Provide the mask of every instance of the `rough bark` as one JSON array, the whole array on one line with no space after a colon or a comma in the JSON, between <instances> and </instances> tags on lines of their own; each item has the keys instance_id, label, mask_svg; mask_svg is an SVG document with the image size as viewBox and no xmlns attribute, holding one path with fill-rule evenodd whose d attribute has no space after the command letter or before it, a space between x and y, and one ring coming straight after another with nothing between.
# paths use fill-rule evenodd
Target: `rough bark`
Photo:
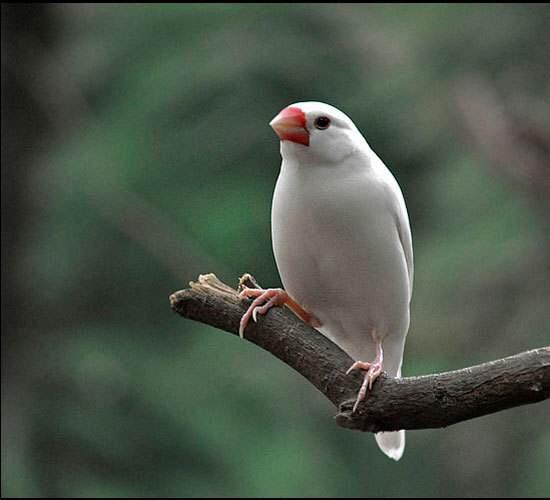
<instances>
[{"instance_id":1,"label":"rough bark","mask_svg":"<svg viewBox=\"0 0 550 500\"><path fill-rule=\"evenodd\" d=\"M351 411L358 390L362 381L362 374L356 371L346 376L346 371L353 361L344 351L316 330L301 321L286 308L273 308L264 316L260 316L257 323L250 323L245 332L245 338L266 350L297 371L326 396L337 407L336 423L345 428L374 432L408 429L439 428L520 405L539 402L550 397L550 347L542 347L505 358L458 370L443 373L397 379L381 375L355 413ZM183 316L238 335L239 322L249 303L249 299L240 299L235 290L219 281L213 274L199 276L198 282L190 284L190 288L176 292L170 296L172 310ZM243 283L250 287L258 286L253 278L247 274L241 278L239 288Z\"/></svg>"}]
</instances>

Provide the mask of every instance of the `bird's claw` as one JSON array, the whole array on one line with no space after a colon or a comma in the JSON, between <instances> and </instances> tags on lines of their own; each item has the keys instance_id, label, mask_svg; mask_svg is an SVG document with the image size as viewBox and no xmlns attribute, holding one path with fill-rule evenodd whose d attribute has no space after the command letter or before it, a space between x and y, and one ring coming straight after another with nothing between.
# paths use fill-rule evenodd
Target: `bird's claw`
<instances>
[{"instance_id":1,"label":"bird's claw","mask_svg":"<svg viewBox=\"0 0 550 500\"><path fill-rule=\"evenodd\" d=\"M244 336L244 331L251 318L257 323L257 314L265 315L271 307L287 305L300 319L314 327L318 327L322 324L313 314L306 310L283 290L279 288L267 289L249 288L245 286L239 294L240 298L255 298L241 319L239 329L239 334L242 339Z\"/></svg>"},{"instance_id":2,"label":"bird's claw","mask_svg":"<svg viewBox=\"0 0 550 500\"><path fill-rule=\"evenodd\" d=\"M347 370L346 375L357 368L366 371L364 380L358 393L357 398L353 407L352 412L356 412L359 403L365 399L368 390L372 390L373 384L382 372L383 367L381 362L377 361L372 363L360 361L357 361Z\"/></svg>"},{"instance_id":3,"label":"bird's claw","mask_svg":"<svg viewBox=\"0 0 550 500\"><path fill-rule=\"evenodd\" d=\"M240 298L249 298L254 297L254 299L241 319L239 327L239 336L244 339L244 331L248 324L251 317L254 322L257 322L257 315L260 314L264 315L272 307L284 304L287 296L286 292L280 289L255 289L244 287L242 291L238 294Z\"/></svg>"},{"instance_id":4,"label":"bird's claw","mask_svg":"<svg viewBox=\"0 0 550 500\"><path fill-rule=\"evenodd\" d=\"M365 371L369 369L371 365L371 363L360 361L355 361L352 366L347 370L346 375L349 375L353 370L360 369L365 370Z\"/></svg>"}]
</instances>

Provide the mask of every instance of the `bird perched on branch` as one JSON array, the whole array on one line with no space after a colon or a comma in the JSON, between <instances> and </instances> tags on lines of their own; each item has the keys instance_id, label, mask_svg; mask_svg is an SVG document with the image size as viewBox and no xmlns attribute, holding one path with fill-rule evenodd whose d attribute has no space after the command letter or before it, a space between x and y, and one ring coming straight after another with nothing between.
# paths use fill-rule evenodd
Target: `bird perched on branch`
<instances>
[{"instance_id":1,"label":"bird perched on branch","mask_svg":"<svg viewBox=\"0 0 550 500\"><path fill-rule=\"evenodd\" d=\"M333 106L318 102L300 102L286 107L269 123L281 140L280 148L282 163L274 194L272 208L272 237L274 254L284 289L244 289L240 296L254 299L242 319L240 331L241 337L250 319L256 320L258 314L264 314L272 307L285 305L337 344L356 361L348 370L360 369L365 371L364 381L357 396L354 412L382 371L393 377L400 377L405 340L409 325L409 313L413 280L413 256L410 226L405 203L398 183L349 118ZM401 458L405 445L405 431L375 433L376 441L383 452L395 460Z\"/></svg>"}]
</instances>

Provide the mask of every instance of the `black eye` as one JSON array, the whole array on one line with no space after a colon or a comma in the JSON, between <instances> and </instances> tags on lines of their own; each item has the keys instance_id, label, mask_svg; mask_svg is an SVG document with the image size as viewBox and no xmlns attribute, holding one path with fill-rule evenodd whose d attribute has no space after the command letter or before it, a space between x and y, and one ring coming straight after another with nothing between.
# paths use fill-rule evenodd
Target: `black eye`
<instances>
[{"instance_id":1,"label":"black eye","mask_svg":"<svg viewBox=\"0 0 550 500\"><path fill-rule=\"evenodd\" d=\"M329 118L325 116L320 116L315 119L314 124L314 125L317 129L322 130L327 129L330 125L331 122Z\"/></svg>"}]
</instances>

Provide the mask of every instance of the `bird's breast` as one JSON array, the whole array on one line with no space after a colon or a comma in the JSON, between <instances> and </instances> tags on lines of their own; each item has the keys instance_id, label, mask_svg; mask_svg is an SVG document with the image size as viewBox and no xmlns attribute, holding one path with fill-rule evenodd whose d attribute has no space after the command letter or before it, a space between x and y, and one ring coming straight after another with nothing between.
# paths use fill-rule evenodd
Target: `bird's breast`
<instances>
[{"instance_id":1,"label":"bird's breast","mask_svg":"<svg viewBox=\"0 0 550 500\"><path fill-rule=\"evenodd\" d=\"M317 316L325 326L324 332L353 355L359 331L363 343L370 337L369 332L374 328L384 335L402 331L404 322L408 325L409 291L406 263L393 216L388 208L385 192L376 180L361 172L352 172L347 175L333 171L308 172L283 168L277 182L272 204L272 229L273 249L283 286L298 301Z\"/></svg>"}]
</instances>

